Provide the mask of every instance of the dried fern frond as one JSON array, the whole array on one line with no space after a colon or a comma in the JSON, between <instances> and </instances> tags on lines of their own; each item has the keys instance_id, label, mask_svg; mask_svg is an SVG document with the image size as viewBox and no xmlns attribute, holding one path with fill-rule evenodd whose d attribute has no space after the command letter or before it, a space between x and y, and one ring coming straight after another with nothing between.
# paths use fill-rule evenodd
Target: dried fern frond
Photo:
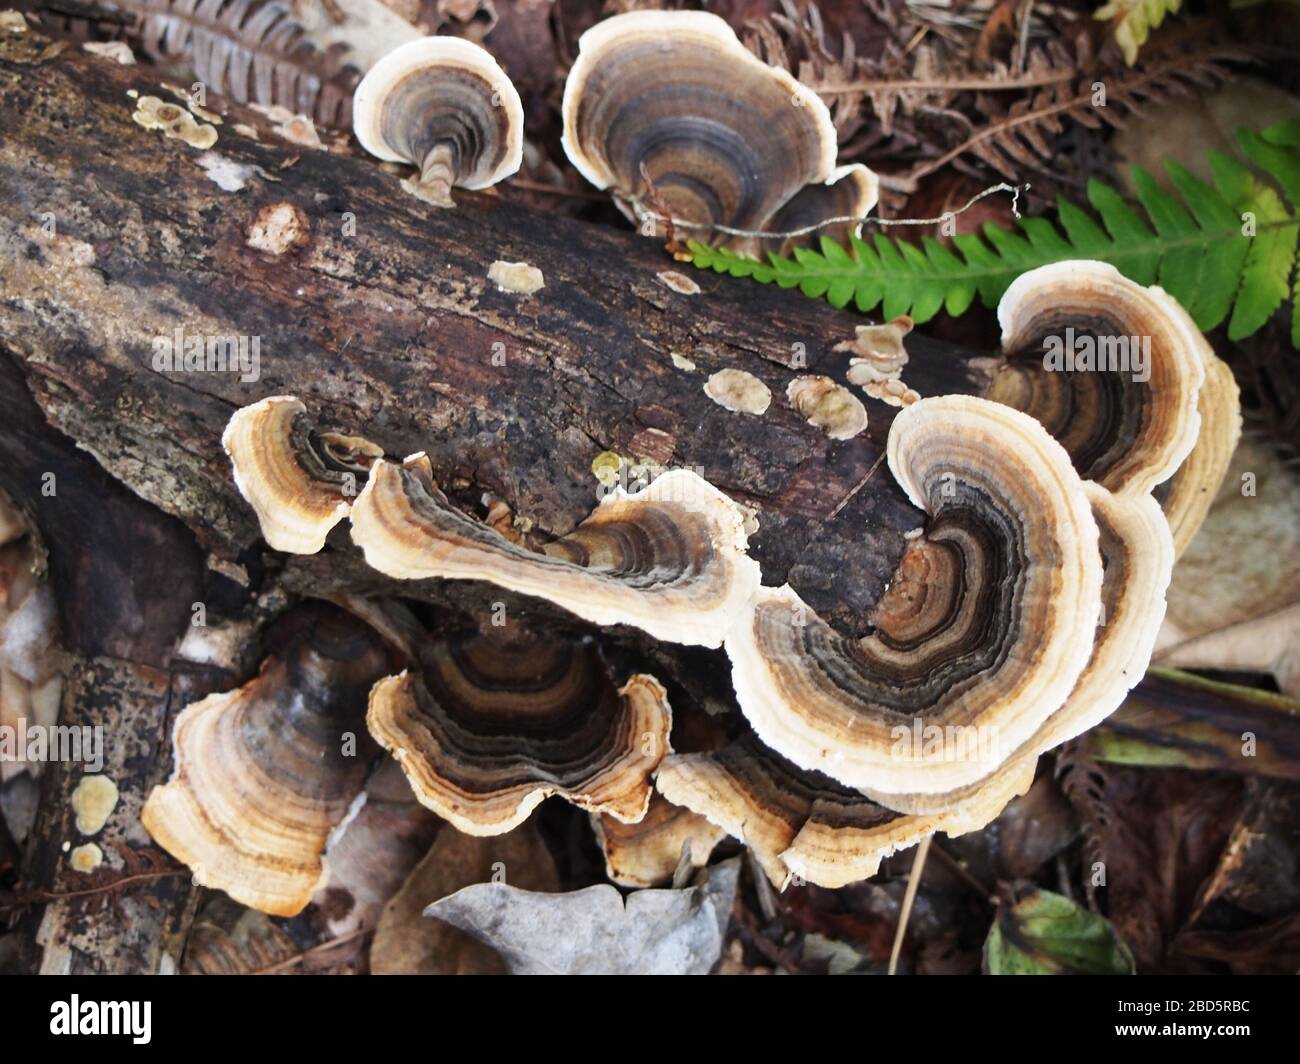
<instances>
[{"instance_id":1,"label":"dried fern frond","mask_svg":"<svg viewBox=\"0 0 1300 1064\"><path fill-rule=\"evenodd\" d=\"M342 129L351 128L351 96L362 73L349 46L320 47L294 15L286 0L18 0L26 9L42 14L76 38L125 38L155 63L185 67L206 89L241 103L276 105L311 116L318 125Z\"/></svg>"},{"instance_id":2,"label":"dried fern frond","mask_svg":"<svg viewBox=\"0 0 1300 1064\"><path fill-rule=\"evenodd\" d=\"M981 100L981 108L991 115L989 122L949 151L918 166L906 176L914 182L965 155L975 156L1004 178L1015 179L1022 167L1034 168L1053 163L1056 153L1051 139L1064 131L1068 122L1094 129L1122 126L1127 116L1143 107L1196 87L1212 87L1227 81L1232 74L1228 63L1249 61L1249 55L1234 45L1208 44L1187 52L1167 47L1140 69L1083 76L1078 81L1048 86L1000 111L992 99Z\"/></svg>"},{"instance_id":3,"label":"dried fern frond","mask_svg":"<svg viewBox=\"0 0 1300 1064\"><path fill-rule=\"evenodd\" d=\"M350 127L351 96L361 73L349 60L349 52L343 46L322 50L308 36L284 0L115 0L119 7L139 18L138 32L146 54L156 61L183 60L205 87L239 102L277 105L311 116L318 124L338 128Z\"/></svg>"}]
</instances>

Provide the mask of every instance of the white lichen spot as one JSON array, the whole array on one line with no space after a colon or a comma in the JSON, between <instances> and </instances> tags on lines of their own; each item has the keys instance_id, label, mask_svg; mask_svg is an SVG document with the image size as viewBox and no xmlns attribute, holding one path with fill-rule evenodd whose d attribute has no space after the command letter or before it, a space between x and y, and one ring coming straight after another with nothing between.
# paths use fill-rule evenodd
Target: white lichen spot
<instances>
[{"instance_id":1,"label":"white lichen spot","mask_svg":"<svg viewBox=\"0 0 1300 1064\"><path fill-rule=\"evenodd\" d=\"M684 371L693 372L697 369L696 363L692 360L673 351L670 356L675 367Z\"/></svg>"},{"instance_id":2,"label":"white lichen spot","mask_svg":"<svg viewBox=\"0 0 1300 1064\"><path fill-rule=\"evenodd\" d=\"M544 277L541 270L525 262L512 263L496 259L489 268L488 277L500 291L530 296L544 287Z\"/></svg>"},{"instance_id":3,"label":"white lichen spot","mask_svg":"<svg viewBox=\"0 0 1300 1064\"><path fill-rule=\"evenodd\" d=\"M246 243L249 247L278 256L307 242L310 230L309 220L299 208L287 201L263 207L250 229Z\"/></svg>"},{"instance_id":4,"label":"white lichen spot","mask_svg":"<svg viewBox=\"0 0 1300 1064\"><path fill-rule=\"evenodd\" d=\"M656 274L657 279L672 291L685 295L695 295L701 292L700 286L688 276L678 271L664 271Z\"/></svg>"},{"instance_id":5,"label":"white lichen spot","mask_svg":"<svg viewBox=\"0 0 1300 1064\"><path fill-rule=\"evenodd\" d=\"M118 787L112 779L103 774L84 775L73 792L71 799L77 830L85 835L94 835L102 829L116 807L119 796Z\"/></svg>"},{"instance_id":6,"label":"white lichen spot","mask_svg":"<svg viewBox=\"0 0 1300 1064\"><path fill-rule=\"evenodd\" d=\"M787 388L787 397L792 406L811 424L823 430L830 439L847 440L859 434L867 428L867 413L865 407L849 390L828 377L819 374L797 377Z\"/></svg>"},{"instance_id":7,"label":"white lichen spot","mask_svg":"<svg viewBox=\"0 0 1300 1064\"><path fill-rule=\"evenodd\" d=\"M766 412L771 402L771 390L759 379L745 370L725 369L712 374L704 386L704 392L711 399L729 411L760 415Z\"/></svg>"},{"instance_id":8,"label":"white lichen spot","mask_svg":"<svg viewBox=\"0 0 1300 1064\"><path fill-rule=\"evenodd\" d=\"M211 148L219 137L214 126L198 122L189 111L174 104L168 103L155 96L141 96L136 101L136 109L132 116L134 122L146 129L162 131L167 138L181 140L193 147L205 150Z\"/></svg>"},{"instance_id":9,"label":"white lichen spot","mask_svg":"<svg viewBox=\"0 0 1300 1064\"><path fill-rule=\"evenodd\" d=\"M252 164L240 163L214 152L206 152L195 160L210 179L224 191L241 191L255 176L265 176L262 167Z\"/></svg>"},{"instance_id":10,"label":"white lichen spot","mask_svg":"<svg viewBox=\"0 0 1300 1064\"><path fill-rule=\"evenodd\" d=\"M100 847L94 843L86 843L72 849L69 859L69 865L76 872L85 874L92 872L103 864L104 855Z\"/></svg>"},{"instance_id":11,"label":"white lichen spot","mask_svg":"<svg viewBox=\"0 0 1300 1064\"><path fill-rule=\"evenodd\" d=\"M83 42L82 47L86 52L110 59L121 65L132 66L136 63L134 53L128 44L123 40L99 42L95 41Z\"/></svg>"}]
</instances>

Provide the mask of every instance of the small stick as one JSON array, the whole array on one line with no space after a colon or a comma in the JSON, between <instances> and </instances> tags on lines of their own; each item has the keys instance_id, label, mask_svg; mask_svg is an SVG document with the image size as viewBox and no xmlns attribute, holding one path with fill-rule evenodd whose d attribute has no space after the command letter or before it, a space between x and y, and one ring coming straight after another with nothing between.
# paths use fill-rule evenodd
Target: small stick
<instances>
[{"instance_id":1,"label":"small stick","mask_svg":"<svg viewBox=\"0 0 1300 1064\"><path fill-rule=\"evenodd\" d=\"M888 974L895 976L907 927L933 836L929 834L917 846L909 876L889 963Z\"/></svg>"}]
</instances>

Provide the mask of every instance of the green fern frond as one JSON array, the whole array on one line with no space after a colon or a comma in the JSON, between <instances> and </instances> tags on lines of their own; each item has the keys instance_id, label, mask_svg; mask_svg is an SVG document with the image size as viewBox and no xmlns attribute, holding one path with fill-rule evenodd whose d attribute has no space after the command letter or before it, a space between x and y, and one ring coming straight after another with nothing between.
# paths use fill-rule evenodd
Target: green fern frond
<instances>
[{"instance_id":1,"label":"green fern frond","mask_svg":"<svg viewBox=\"0 0 1300 1064\"><path fill-rule=\"evenodd\" d=\"M1238 160L1214 151L1209 157L1213 178L1208 184L1174 162L1165 165L1173 193L1141 167L1132 168L1138 211L1107 183L1090 180L1086 195L1092 212L1058 198L1056 222L1038 216L1018 219L1018 232L987 223L979 234L955 234L951 249L926 235L919 245L875 233L869 241L854 237L847 248L823 236L817 250L796 248L790 258L770 253L764 262L696 242L688 244L695 266L799 290L805 295L869 313L880 307L885 319L908 313L918 324L935 316L941 309L956 317L967 310L976 297L992 308L1015 277L1033 268L1069 258L1106 260L1138 284L1158 284L1183 304L1203 331L1228 322L1228 338L1235 340L1254 334L1288 299L1293 305L1292 342L1300 349L1300 271L1296 270L1297 242L1300 238L1300 120L1258 132L1238 131L1245 157L1270 181L1264 181Z\"/></svg>"},{"instance_id":2,"label":"green fern frond","mask_svg":"<svg viewBox=\"0 0 1300 1064\"><path fill-rule=\"evenodd\" d=\"M1161 25L1167 15L1177 13L1183 0L1110 0L1093 14L1096 20L1112 20L1114 36L1124 55L1127 65L1134 66L1140 49L1147 40L1151 31Z\"/></svg>"}]
</instances>

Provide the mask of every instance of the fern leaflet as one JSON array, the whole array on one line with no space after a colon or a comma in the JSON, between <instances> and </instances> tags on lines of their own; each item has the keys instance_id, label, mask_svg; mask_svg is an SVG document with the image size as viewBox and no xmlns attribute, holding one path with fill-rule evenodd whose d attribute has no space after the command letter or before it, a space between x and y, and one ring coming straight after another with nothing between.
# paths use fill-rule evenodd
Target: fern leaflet
<instances>
[{"instance_id":1,"label":"fern leaflet","mask_svg":"<svg viewBox=\"0 0 1300 1064\"><path fill-rule=\"evenodd\" d=\"M1237 159L1213 151L1209 156L1213 181L1203 181L1175 162L1165 164L1174 193L1161 186L1150 172L1135 166L1132 172L1139 210L1129 204L1116 189L1096 179L1089 182L1086 195L1092 212L1059 198L1055 223L1043 217L1020 218L1017 232L987 223L980 234L955 234L950 248L927 235L917 244L875 233L868 241L854 236L847 247L823 236L818 249L796 248L789 257L769 253L765 262L693 241L687 243L695 266L798 290L840 308L852 304L864 314L881 307L886 320L907 313L919 324L943 310L956 317L967 310L976 297L992 308L1015 277L1033 268L1069 258L1106 260L1137 283L1160 285L1183 304L1203 331L1228 323L1228 338L1239 340L1259 330L1288 299L1293 304L1292 343L1300 349L1300 272L1295 269L1300 226L1300 119L1256 133L1242 129L1237 135L1245 156L1270 180L1264 181Z\"/></svg>"}]
</instances>

